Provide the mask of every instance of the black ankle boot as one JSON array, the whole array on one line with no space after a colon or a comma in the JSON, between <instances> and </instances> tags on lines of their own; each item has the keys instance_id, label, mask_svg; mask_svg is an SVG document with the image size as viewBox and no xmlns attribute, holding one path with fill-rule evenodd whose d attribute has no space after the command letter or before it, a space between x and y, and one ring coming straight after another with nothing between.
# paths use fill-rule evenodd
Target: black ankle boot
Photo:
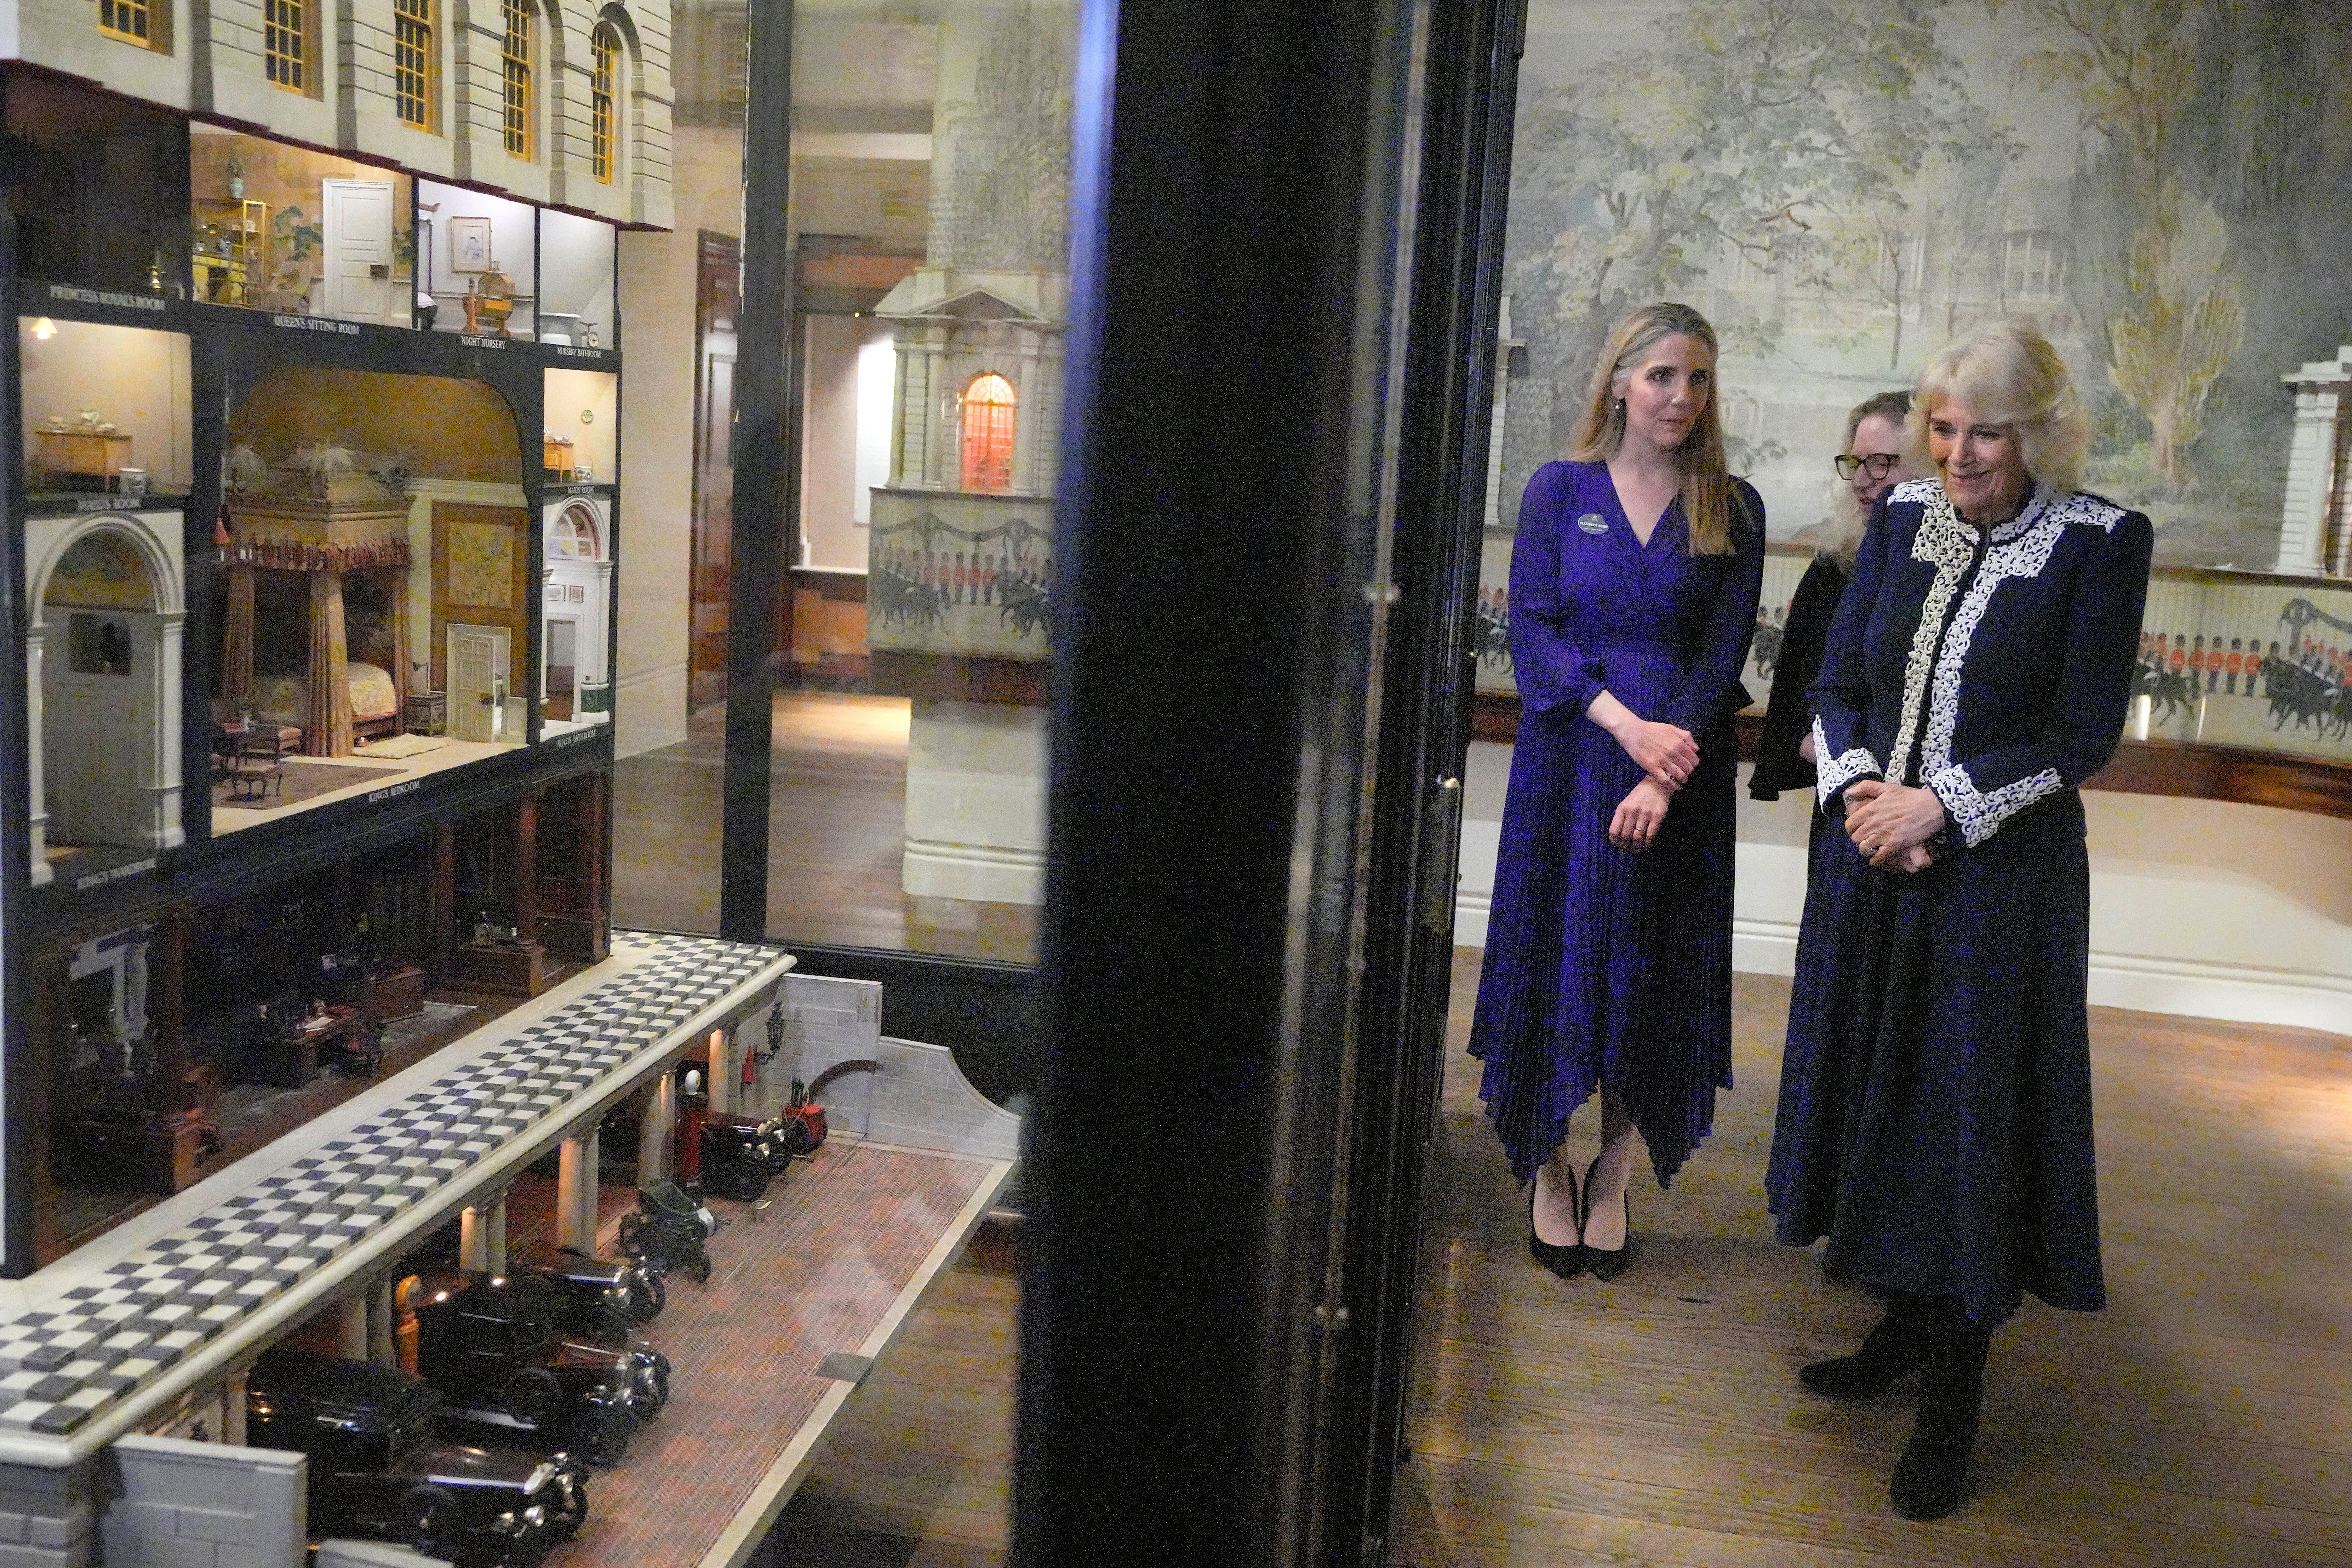
<instances>
[{"instance_id":1,"label":"black ankle boot","mask_svg":"<svg viewBox=\"0 0 2352 1568\"><path fill-rule=\"evenodd\" d=\"M1926 1307L1919 1298L1898 1293L1891 1297L1886 1312L1853 1354L1807 1364L1800 1369L1800 1380L1811 1392L1839 1398L1864 1399L1874 1397L1899 1378L1922 1364L1929 1350Z\"/></svg>"},{"instance_id":2,"label":"black ankle boot","mask_svg":"<svg viewBox=\"0 0 2352 1568\"><path fill-rule=\"evenodd\" d=\"M1931 1325L1929 1351L1923 1364L1920 1405L1912 1435L1892 1475L1889 1496L1896 1511L1907 1520L1924 1521L1940 1518L1956 1510L1966 1498L1968 1468L1978 1431L1990 1328L1968 1320L1954 1307Z\"/></svg>"}]
</instances>

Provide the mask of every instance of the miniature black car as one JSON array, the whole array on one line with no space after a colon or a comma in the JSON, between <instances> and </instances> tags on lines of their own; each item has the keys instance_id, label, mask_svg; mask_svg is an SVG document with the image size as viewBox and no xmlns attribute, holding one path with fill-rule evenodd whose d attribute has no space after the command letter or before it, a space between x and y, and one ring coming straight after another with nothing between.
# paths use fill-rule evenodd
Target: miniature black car
<instances>
[{"instance_id":1,"label":"miniature black car","mask_svg":"<svg viewBox=\"0 0 2352 1568\"><path fill-rule=\"evenodd\" d=\"M705 1186L719 1195L743 1202L754 1202L763 1194L771 1181L788 1168L793 1155L781 1121L713 1112L707 1115L702 1125L701 1173Z\"/></svg>"},{"instance_id":2,"label":"miniature black car","mask_svg":"<svg viewBox=\"0 0 2352 1568\"><path fill-rule=\"evenodd\" d=\"M639 1406L658 1407L639 1386L648 1373L639 1351L567 1339L559 1326L562 1298L554 1285L535 1276L454 1276L429 1282L416 1299L420 1371L446 1400L445 1418L547 1452L565 1449L599 1467L617 1462L640 1419ZM667 1397L666 1363L658 1391Z\"/></svg>"},{"instance_id":3,"label":"miniature black car","mask_svg":"<svg viewBox=\"0 0 2352 1568\"><path fill-rule=\"evenodd\" d=\"M711 1266L704 1243L714 1234L719 1223L709 1209L675 1182L665 1180L639 1189L637 1210L621 1218L617 1237L624 1252L659 1273L681 1267L700 1281L708 1282Z\"/></svg>"},{"instance_id":4,"label":"miniature black car","mask_svg":"<svg viewBox=\"0 0 2352 1568\"><path fill-rule=\"evenodd\" d=\"M559 1324L568 1331L623 1343L634 1331L658 1315L666 1304L666 1286L659 1273L638 1261L613 1262L543 1244L534 1244L509 1266L511 1273L534 1275L551 1283L563 1301Z\"/></svg>"},{"instance_id":5,"label":"miniature black car","mask_svg":"<svg viewBox=\"0 0 2352 1568\"><path fill-rule=\"evenodd\" d=\"M535 1568L553 1543L577 1531L587 1509L586 1470L569 1457L467 1447L431 1436L441 1397L422 1380L404 1372L280 1348L265 1354L247 1376L247 1436L255 1446L300 1451L308 1456L309 1522L313 1533L399 1542L466 1568Z\"/></svg>"}]
</instances>

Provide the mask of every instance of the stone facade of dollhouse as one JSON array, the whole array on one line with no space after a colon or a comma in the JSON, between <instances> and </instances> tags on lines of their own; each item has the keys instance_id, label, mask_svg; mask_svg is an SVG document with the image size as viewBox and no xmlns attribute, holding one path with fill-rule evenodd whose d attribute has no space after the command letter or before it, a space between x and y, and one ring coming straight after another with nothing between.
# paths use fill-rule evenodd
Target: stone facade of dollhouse
<instances>
[{"instance_id":1,"label":"stone facade of dollhouse","mask_svg":"<svg viewBox=\"0 0 2352 1568\"><path fill-rule=\"evenodd\" d=\"M310 23L309 90L296 91L270 81L265 68L264 0L152 0L147 44L102 32L92 0L0 0L0 56L68 74L122 95L289 140L623 222L668 227L672 221L670 14L667 5L530 0L536 89L532 94L528 155L509 153L505 134L504 7L483 0L429 0L433 55L427 130L403 121L394 108L394 0L302 0L320 13ZM592 91L595 36L603 28L616 44L614 165L608 180L596 179L593 163Z\"/></svg>"}]
</instances>

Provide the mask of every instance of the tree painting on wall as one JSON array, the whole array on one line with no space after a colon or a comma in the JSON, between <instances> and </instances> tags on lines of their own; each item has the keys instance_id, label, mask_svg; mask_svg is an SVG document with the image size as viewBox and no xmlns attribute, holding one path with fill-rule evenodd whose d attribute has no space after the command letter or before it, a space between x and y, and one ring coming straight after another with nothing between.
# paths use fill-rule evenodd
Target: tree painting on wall
<instances>
[{"instance_id":1,"label":"tree painting on wall","mask_svg":"<svg viewBox=\"0 0 2352 1568\"><path fill-rule=\"evenodd\" d=\"M1707 313L1724 336L1724 413L1734 461L1765 493L1776 538L1796 536L1825 516L1844 411L1874 392L1910 384L1926 357L1961 329L1992 313L2027 316L2064 352L2095 415L2092 486L2156 519L2160 563L2269 570L2276 562L2293 401L2280 376L2352 339L2352 212L2333 196L2352 174L2352 87L2331 64L2352 55L2352 10L2320 0L1534 0L1521 85L1507 268L1528 368L1511 392L1504 449L1505 516L1533 468L1564 448L1592 359L1615 319L1647 299L1682 298Z\"/></svg>"}]
</instances>

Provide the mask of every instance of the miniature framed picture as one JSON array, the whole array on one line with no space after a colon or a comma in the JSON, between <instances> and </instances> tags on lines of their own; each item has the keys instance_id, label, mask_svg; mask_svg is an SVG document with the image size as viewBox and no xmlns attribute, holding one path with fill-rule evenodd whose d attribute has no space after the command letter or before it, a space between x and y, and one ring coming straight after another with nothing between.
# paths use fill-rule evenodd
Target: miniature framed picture
<instances>
[{"instance_id":1,"label":"miniature framed picture","mask_svg":"<svg viewBox=\"0 0 2352 1568\"><path fill-rule=\"evenodd\" d=\"M492 268L491 219L486 216L452 216L447 221L452 271L461 273L479 273Z\"/></svg>"}]
</instances>

